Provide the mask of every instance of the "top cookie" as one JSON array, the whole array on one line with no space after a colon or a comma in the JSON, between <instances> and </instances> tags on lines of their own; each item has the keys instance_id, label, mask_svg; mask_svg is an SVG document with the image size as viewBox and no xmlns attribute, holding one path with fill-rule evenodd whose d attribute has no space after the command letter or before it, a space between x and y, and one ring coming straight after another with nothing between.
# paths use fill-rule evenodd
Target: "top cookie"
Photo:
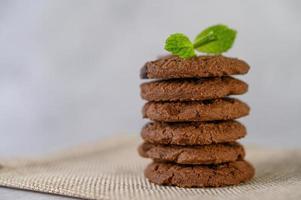
<instances>
[{"instance_id":1,"label":"top cookie","mask_svg":"<svg viewBox=\"0 0 301 200\"><path fill-rule=\"evenodd\" d=\"M218 77L232 75L242 74L246 74L249 70L249 65L245 62L241 60L234 58L227 57L219 55L217 56L199 56L187 59L183 59L177 56L168 56L152 61L146 63L141 70L140 76L144 79L159 79L182 78L191 78L214 77Z\"/></svg>"}]
</instances>

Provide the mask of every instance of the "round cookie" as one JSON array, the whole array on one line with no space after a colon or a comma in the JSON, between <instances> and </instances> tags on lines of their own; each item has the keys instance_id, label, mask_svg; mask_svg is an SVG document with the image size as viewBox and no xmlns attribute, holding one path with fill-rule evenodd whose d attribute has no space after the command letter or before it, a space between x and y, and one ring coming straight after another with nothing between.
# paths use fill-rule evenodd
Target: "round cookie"
<instances>
[{"instance_id":1,"label":"round cookie","mask_svg":"<svg viewBox=\"0 0 301 200\"><path fill-rule=\"evenodd\" d=\"M154 159L155 161L166 162L171 162L181 164L217 164L234 161L244 158L245 154L244 148L237 142L232 143L214 144L209 145L191 146L162 145L157 144L145 143L141 144L138 149L139 154L143 157L148 158Z\"/></svg>"},{"instance_id":2,"label":"round cookie","mask_svg":"<svg viewBox=\"0 0 301 200\"><path fill-rule=\"evenodd\" d=\"M219 143L232 142L241 138L246 135L246 128L242 124L237 121L221 121L219 122L201 122L175 123L153 122L149 123L144 126L141 132L141 135L145 142L159 144L163 144L170 145L168 144L177 145L202 145L215 143Z\"/></svg>"},{"instance_id":3,"label":"round cookie","mask_svg":"<svg viewBox=\"0 0 301 200\"><path fill-rule=\"evenodd\" d=\"M143 110L143 117L148 118L155 121L172 122L191 121L206 121L225 120L234 119L248 115L250 109L249 109L248 105L239 100L232 98L222 98L220 99L206 100L202 101L180 102L149 102L144 105Z\"/></svg>"},{"instance_id":4,"label":"round cookie","mask_svg":"<svg viewBox=\"0 0 301 200\"><path fill-rule=\"evenodd\" d=\"M242 161L237 161L223 164L219 165L198 165L190 166L167 163L152 163L145 169L144 174L148 178L150 182L161 185L171 185L181 187L217 187L233 185L237 185L243 182L249 181L255 174L255 170L252 165L246 161L240 160Z\"/></svg>"},{"instance_id":5,"label":"round cookie","mask_svg":"<svg viewBox=\"0 0 301 200\"><path fill-rule=\"evenodd\" d=\"M230 95L236 95L245 93L248 89L248 85L242 81L231 77L218 77L216 78L190 79L176 79L156 81L149 82L141 84L141 97L148 101L187 101L202 100L219 98L224 97Z\"/></svg>"},{"instance_id":6,"label":"round cookie","mask_svg":"<svg viewBox=\"0 0 301 200\"><path fill-rule=\"evenodd\" d=\"M231 75L242 74L246 74L249 70L249 65L245 62L241 60L234 58L226 57L219 55L215 56L198 56L187 59L184 59L177 56L168 56L160 58L154 61L147 62L142 68L140 74L141 78L147 79L148 78L166 79L173 78L191 78L214 77L218 77Z\"/></svg>"}]
</instances>

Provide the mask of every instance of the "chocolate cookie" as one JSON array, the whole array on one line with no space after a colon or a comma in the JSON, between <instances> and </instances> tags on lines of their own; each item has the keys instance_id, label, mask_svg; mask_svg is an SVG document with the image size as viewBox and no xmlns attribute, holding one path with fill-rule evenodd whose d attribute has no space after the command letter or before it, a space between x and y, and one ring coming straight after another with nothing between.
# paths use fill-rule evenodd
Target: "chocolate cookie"
<instances>
[{"instance_id":1,"label":"chocolate cookie","mask_svg":"<svg viewBox=\"0 0 301 200\"><path fill-rule=\"evenodd\" d=\"M141 131L141 135L144 140L149 143L161 144L186 145L200 145L216 143L232 142L241 138L246 135L246 128L242 124L237 121L221 121L219 122L204 122L174 123L152 122L145 125Z\"/></svg>"},{"instance_id":2,"label":"chocolate cookie","mask_svg":"<svg viewBox=\"0 0 301 200\"><path fill-rule=\"evenodd\" d=\"M154 159L155 161L166 162L172 162L180 164L217 164L234 161L244 158L245 154L243 147L237 142L232 143L214 144L209 145L191 146L164 145L155 144L147 143L143 143L138 149L139 154L143 157Z\"/></svg>"},{"instance_id":3,"label":"chocolate cookie","mask_svg":"<svg viewBox=\"0 0 301 200\"><path fill-rule=\"evenodd\" d=\"M241 74L246 74L249 70L249 65L245 62L241 60L234 58L230 58L219 55L217 56L199 56L187 59L180 58L177 56L167 56L154 61L147 62L143 67L140 74L141 78L161 78L165 79L174 78L190 78L213 77L218 77L230 75Z\"/></svg>"},{"instance_id":4,"label":"chocolate cookie","mask_svg":"<svg viewBox=\"0 0 301 200\"><path fill-rule=\"evenodd\" d=\"M177 79L158 81L149 82L141 84L141 97L148 101L185 101L202 100L219 98L224 97L230 95L236 95L246 93L248 88L248 85L242 81L231 77L218 77L216 78L190 79Z\"/></svg>"},{"instance_id":5,"label":"chocolate cookie","mask_svg":"<svg viewBox=\"0 0 301 200\"><path fill-rule=\"evenodd\" d=\"M149 180L151 182L162 185L171 185L181 187L217 187L233 185L237 185L243 182L249 181L253 177L255 173L253 166L246 161L242 160L223 164L219 165L195 165L191 166L174 164L168 163L153 163L149 165L145 170L145 175Z\"/></svg>"},{"instance_id":6,"label":"chocolate cookie","mask_svg":"<svg viewBox=\"0 0 301 200\"><path fill-rule=\"evenodd\" d=\"M143 117L148 118L155 121L174 122L185 121L205 121L224 120L235 119L244 116L248 115L250 109L249 109L248 105L236 99L232 98L223 98L219 99L207 100L202 101L180 102L149 102L144 105L143 110Z\"/></svg>"}]
</instances>

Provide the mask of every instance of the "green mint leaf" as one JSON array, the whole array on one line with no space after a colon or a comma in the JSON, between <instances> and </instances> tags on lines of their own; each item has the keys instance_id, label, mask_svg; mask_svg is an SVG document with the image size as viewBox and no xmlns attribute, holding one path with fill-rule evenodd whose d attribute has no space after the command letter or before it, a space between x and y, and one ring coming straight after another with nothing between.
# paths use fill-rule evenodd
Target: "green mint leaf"
<instances>
[{"instance_id":1,"label":"green mint leaf","mask_svg":"<svg viewBox=\"0 0 301 200\"><path fill-rule=\"evenodd\" d=\"M164 49L170 52L174 55L177 55L182 58L189 58L195 56L194 47L194 46L187 36L181 33L176 33L171 35L167 38Z\"/></svg>"},{"instance_id":2,"label":"green mint leaf","mask_svg":"<svg viewBox=\"0 0 301 200\"><path fill-rule=\"evenodd\" d=\"M235 39L236 35L236 31L227 27L227 26L219 24L214 26L209 27L203 31L199 34L197 36L194 41L194 48L201 52L207 53L218 54L225 52L231 48Z\"/></svg>"}]
</instances>

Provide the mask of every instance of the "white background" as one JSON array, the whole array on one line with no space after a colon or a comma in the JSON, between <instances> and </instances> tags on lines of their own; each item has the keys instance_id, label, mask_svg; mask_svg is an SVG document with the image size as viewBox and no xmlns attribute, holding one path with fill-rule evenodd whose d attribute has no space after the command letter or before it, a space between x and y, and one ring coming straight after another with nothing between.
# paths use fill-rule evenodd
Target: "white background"
<instances>
[{"instance_id":1,"label":"white background","mask_svg":"<svg viewBox=\"0 0 301 200\"><path fill-rule=\"evenodd\" d=\"M171 1L153 0L149 1L134 0L66 1L6 1L0 0L0 157L35 155L51 152L84 142L89 142L116 134L139 134L140 128L147 121L141 119L141 109L143 102L139 96L139 69L146 61L154 59L159 55L167 53L163 50L164 41L169 34L176 32L183 32L192 38L209 25L223 23L238 30L237 39L233 48L226 55L245 59L251 66L251 72L242 78L250 84L250 92L241 98L250 104L252 111L251 115L243 120L247 125L249 133L243 142L289 148L299 147L301 138L301 17L301 1L287 0L217 1L209 0Z\"/></svg>"}]
</instances>

